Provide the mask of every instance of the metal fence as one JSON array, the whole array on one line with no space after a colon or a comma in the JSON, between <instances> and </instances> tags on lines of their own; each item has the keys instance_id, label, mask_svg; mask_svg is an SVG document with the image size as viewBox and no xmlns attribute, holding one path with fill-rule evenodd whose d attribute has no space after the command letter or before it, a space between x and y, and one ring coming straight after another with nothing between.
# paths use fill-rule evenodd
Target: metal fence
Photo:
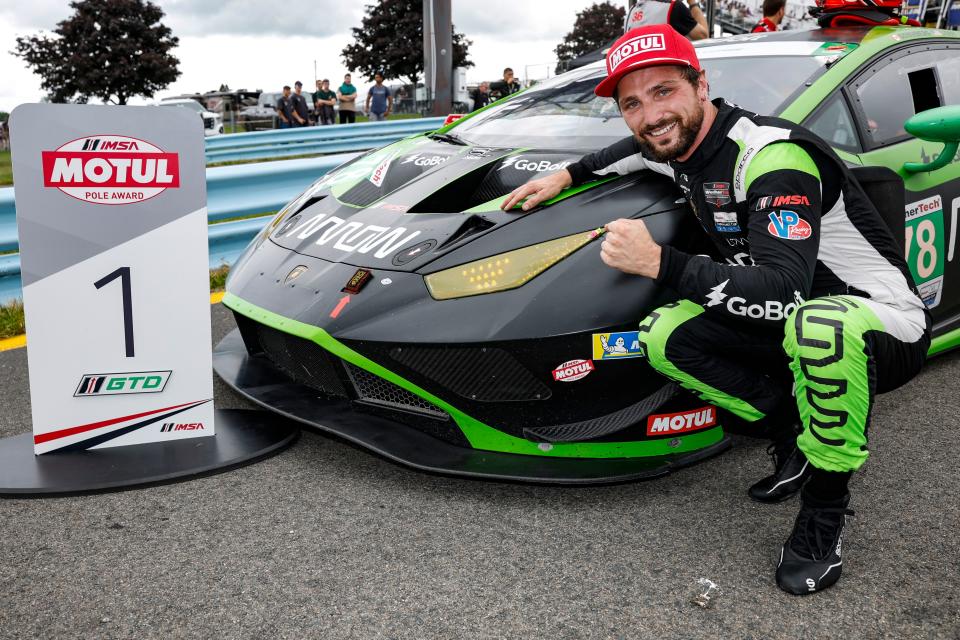
<instances>
[{"instance_id":1,"label":"metal fence","mask_svg":"<svg viewBox=\"0 0 960 640\"><path fill-rule=\"evenodd\" d=\"M206 140L206 163L215 163L306 155L364 150L383 146L409 136L438 128L443 124L443 118L410 118L412 119L330 126L315 126L290 129L260 131L211 137Z\"/></svg>"},{"instance_id":2,"label":"metal fence","mask_svg":"<svg viewBox=\"0 0 960 640\"><path fill-rule=\"evenodd\" d=\"M270 213L278 210L322 175L358 154L350 153L313 158L211 168L207 169L207 177L210 263L211 268L232 263L247 244L269 219L269 216L223 222L231 218ZM0 252L18 251L18 245L14 201L14 187L0 189ZM21 296L20 261L19 253L0 255L0 304Z\"/></svg>"},{"instance_id":3,"label":"metal fence","mask_svg":"<svg viewBox=\"0 0 960 640\"><path fill-rule=\"evenodd\" d=\"M210 268L232 263L250 240L269 219L261 217L223 222L232 219L277 211L325 173L356 156L356 152L379 147L409 136L438 128L443 122L443 118L420 118L384 122L277 130L219 136L206 139L207 163L332 153L318 157L213 167L206 169L210 260ZM20 264L15 213L14 187L0 188L0 304L21 296Z\"/></svg>"}]
</instances>

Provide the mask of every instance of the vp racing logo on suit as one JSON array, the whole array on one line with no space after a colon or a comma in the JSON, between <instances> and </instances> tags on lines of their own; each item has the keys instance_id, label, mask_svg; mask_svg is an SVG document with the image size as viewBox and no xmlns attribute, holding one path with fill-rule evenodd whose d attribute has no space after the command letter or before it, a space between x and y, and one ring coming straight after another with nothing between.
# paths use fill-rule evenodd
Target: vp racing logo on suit
<instances>
[{"instance_id":1,"label":"vp racing logo on suit","mask_svg":"<svg viewBox=\"0 0 960 640\"><path fill-rule=\"evenodd\" d=\"M770 222L767 228L769 233L774 236L782 239L791 240L805 240L809 238L812 232L812 228L808 222L800 217L796 212L787 210L782 210L779 212L773 212L768 215Z\"/></svg>"},{"instance_id":2,"label":"vp racing logo on suit","mask_svg":"<svg viewBox=\"0 0 960 640\"><path fill-rule=\"evenodd\" d=\"M767 300L760 304L748 304L744 298L737 296L731 296L723 292L729 283L729 278L710 289L705 297L706 301L703 306L707 308L725 304L726 311L733 315L758 320L762 319L773 321L785 320L796 308L805 302L799 291L794 291L794 301L784 305L780 300Z\"/></svg>"}]
</instances>

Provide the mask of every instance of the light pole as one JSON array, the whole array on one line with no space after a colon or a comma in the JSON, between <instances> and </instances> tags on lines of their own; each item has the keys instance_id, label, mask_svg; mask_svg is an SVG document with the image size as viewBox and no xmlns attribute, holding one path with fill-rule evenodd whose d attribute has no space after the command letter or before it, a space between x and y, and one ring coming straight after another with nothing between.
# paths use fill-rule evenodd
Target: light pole
<instances>
[{"instance_id":1,"label":"light pole","mask_svg":"<svg viewBox=\"0 0 960 640\"><path fill-rule=\"evenodd\" d=\"M432 114L438 116L450 114L452 107L452 27L451 0L423 0L424 75L424 86L427 100L432 100Z\"/></svg>"}]
</instances>

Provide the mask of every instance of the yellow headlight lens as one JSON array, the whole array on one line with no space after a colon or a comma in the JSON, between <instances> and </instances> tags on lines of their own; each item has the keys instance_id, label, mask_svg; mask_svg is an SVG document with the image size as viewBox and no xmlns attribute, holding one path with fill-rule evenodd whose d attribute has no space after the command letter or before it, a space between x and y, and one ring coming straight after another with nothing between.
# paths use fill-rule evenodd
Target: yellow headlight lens
<instances>
[{"instance_id":1,"label":"yellow headlight lens","mask_svg":"<svg viewBox=\"0 0 960 640\"><path fill-rule=\"evenodd\" d=\"M432 297L441 300L471 296L507 290L519 287L591 241L593 237L590 230L578 233L468 263L425 276L425 281Z\"/></svg>"}]
</instances>

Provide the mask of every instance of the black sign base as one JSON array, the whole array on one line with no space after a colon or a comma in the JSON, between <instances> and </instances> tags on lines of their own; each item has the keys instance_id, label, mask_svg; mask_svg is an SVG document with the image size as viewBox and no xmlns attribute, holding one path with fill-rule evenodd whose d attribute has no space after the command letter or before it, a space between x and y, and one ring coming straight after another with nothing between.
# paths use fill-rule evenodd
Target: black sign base
<instances>
[{"instance_id":1,"label":"black sign base","mask_svg":"<svg viewBox=\"0 0 960 640\"><path fill-rule=\"evenodd\" d=\"M215 436L194 438L165 442L64 453L33 454L33 433L0 439L0 497L37 497L109 491L154 484L161 484L219 472L263 459L279 452L297 440L300 430L297 424L263 411L241 410L215 410Z\"/></svg>"}]
</instances>

